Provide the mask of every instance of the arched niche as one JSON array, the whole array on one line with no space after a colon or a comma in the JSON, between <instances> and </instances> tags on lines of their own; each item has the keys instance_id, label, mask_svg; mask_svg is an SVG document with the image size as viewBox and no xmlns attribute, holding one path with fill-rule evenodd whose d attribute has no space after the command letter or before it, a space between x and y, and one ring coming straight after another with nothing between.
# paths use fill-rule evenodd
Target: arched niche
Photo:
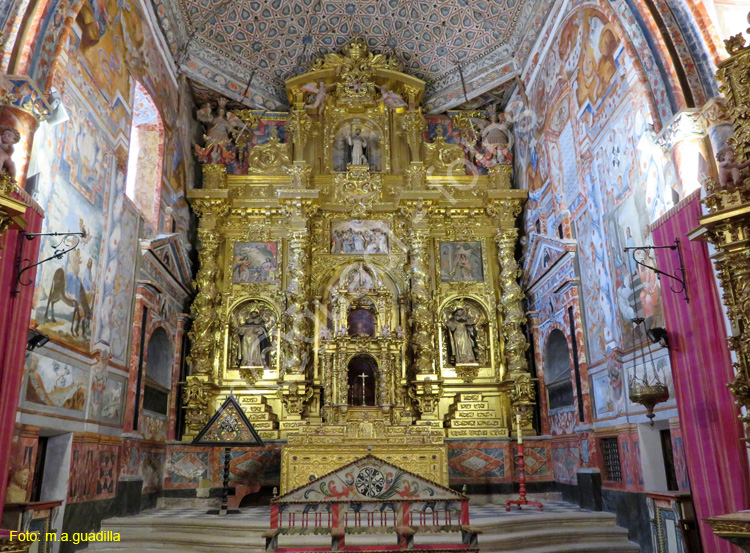
<instances>
[{"instance_id":1,"label":"arched niche","mask_svg":"<svg viewBox=\"0 0 750 553\"><path fill-rule=\"evenodd\" d=\"M164 328L158 327L152 332L147 345L145 375L145 384L143 406L144 410L163 415L168 415L168 400L171 387L171 380L174 361L172 346L168 333Z\"/></svg>"},{"instance_id":2,"label":"arched niche","mask_svg":"<svg viewBox=\"0 0 750 553\"><path fill-rule=\"evenodd\" d=\"M346 334L353 335L358 334L379 335L387 325L392 331L402 322L399 312L398 289L393 279L382 268L365 261L356 261L338 267L328 279L322 295L321 309L323 316L319 317L321 325L327 325L329 330L338 335ZM350 313L364 309L373 315L374 331L358 332L354 329L350 329L350 322L363 322L367 315L361 314L361 318L350 321Z\"/></svg>"},{"instance_id":3,"label":"arched niche","mask_svg":"<svg viewBox=\"0 0 750 553\"><path fill-rule=\"evenodd\" d=\"M558 329L553 329L548 337L545 349L544 365L545 387L547 388L550 410L559 409L573 406L574 402L569 345L564 333Z\"/></svg>"},{"instance_id":4,"label":"arched niche","mask_svg":"<svg viewBox=\"0 0 750 553\"><path fill-rule=\"evenodd\" d=\"M473 298L459 297L447 301L440 310L443 367L454 367L474 365L479 366L486 366L490 364L492 344L488 311L482 303Z\"/></svg>"},{"instance_id":5,"label":"arched niche","mask_svg":"<svg viewBox=\"0 0 750 553\"><path fill-rule=\"evenodd\" d=\"M333 137L332 164L334 172L343 172L347 171L347 165L352 164L351 152L352 148L350 141L360 141L363 146L363 152L367 160L367 166L374 172L380 172L382 168L382 144L384 132L377 123L366 119L354 118L341 122L336 128Z\"/></svg>"},{"instance_id":6,"label":"arched niche","mask_svg":"<svg viewBox=\"0 0 750 553\"><path fill-rule=\"evenodd\" d=\"M359 354L352 357L349 361L347 367L348 399L349 404L355 406L375 406L378 374L378 365L376 360L369 354Z\"/></svg>"},{"instance_id":7,"label":"arched niche","mask_svg":"<svg viewBox=\"0 0 750 553\"><path fill-rule=\"evenodd\" d=\"M271 304L261 299L251 298L238 302L230 311L229 339L229 366L235 368L272 369L276 367L277 355L276 348L277 342L276 337L279 315Z\"/></svg>"}]
</instances>

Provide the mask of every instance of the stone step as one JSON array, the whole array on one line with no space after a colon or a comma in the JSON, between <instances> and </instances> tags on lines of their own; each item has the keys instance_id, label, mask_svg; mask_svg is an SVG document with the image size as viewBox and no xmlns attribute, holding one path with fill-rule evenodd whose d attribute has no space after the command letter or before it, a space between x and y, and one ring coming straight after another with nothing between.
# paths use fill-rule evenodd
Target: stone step
<instances>
[{"instance_id":1,"label":"stone step","mask_svg":"<svg viewBox=\"0 0 750 553\"><path fill-rule=\"evenodd\" d=\"M147 550L143 544L159 543L172 547L204 547L209 548L219 546L230 549L249 548L253 549L262 547L265 542L262 536L264 531L254 531L250 529L244 529L241 534L217 529L211 532L187 532L178 527L174 527L167 530L145 528L140 530L134 529L120 531L120 544L126 543L134 547L139 546L143 551Z\"/></svg>"},{"instance_id":2,"label":"stone step","mask_svg":"<svg viewBox=\"0 0 750 553\"><path fill-rule=\"evenodd\" d=\"M586 529L609 528L617 528L615 515L607 512L572 512L564 514L539 512L527 506L529 516L518 514L511 516L502 516L490 519L483 517L471 521L472 526L481 527L485 533L492 531L497 533L512 534L537 530L543 530L551 528L563 530L581 528ZM518 518L523 517L522 523Z\"/></svg>"},{"instance_id":3,"label":"stone step","mask_svg":"<svg viewBox=\"0 0 750 553\"><path fill-rule=\"evenodd\" d=\"M490 533L486 531L479 536L480 545L488 550L499 552L514 552L519 550L519 544L523 544L524 549L547 546L551 543L569 543L582 546L592 543L628 543L628 530L616 526L600 528L595 526L588 527L538 529L531 531L508 533Z\"/></svg>"},{"instance_id":4,"label":"stone step","mask_svg":"<svg viewBox=\"0 0 750 553\"><path fill-rule=\"evenodd\" d=\"M616 543L606 542L598 543L576 544L569 543L565 544L548 545L541 547L528 548L520 547L512 550L518 553L640 553L640 549L638 545L631 542ZM483 547L480 539L480 552L494 553L498 551L497 549Z\"/></svg>"}]
</instances>

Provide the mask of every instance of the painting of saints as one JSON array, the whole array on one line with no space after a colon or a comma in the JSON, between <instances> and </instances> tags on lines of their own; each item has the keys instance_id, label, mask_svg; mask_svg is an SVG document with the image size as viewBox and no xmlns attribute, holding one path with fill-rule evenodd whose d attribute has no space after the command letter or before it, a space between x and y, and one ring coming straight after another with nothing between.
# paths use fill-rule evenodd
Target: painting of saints
<instances>
[{"instance_id":1,"label":"painting of saints","mask_svg":"<svg viewBox=\"0 0 750 553\"><path fill-rule=\"evenodd\" d=\"M441 242L440 247L441 282L478 282L484 280L483 275L481 247L481 242Z\"/></svg>"},{"instance_id":2,"label":"painting of saints","mask_svg":"<svg viewBox=\"0 0 750 553\"><path fill-rule=\"evenodd\" d=\"M236 284L259 283L275 283L275 275L277 268L277 242L234 242L234 254L232 270L232 282Z\"/></svg>"},{"instance_id":3,"label":"painting of saints","mask_svg":"<svg viewBox=\"0 0 750 553\"><path fill-rule=\"evenodd\" d=\"M617 65L615 57L619 44L614 28L600 12L590 9L585 9L575 15L566 25L562 32L559 47L559 54L565 65L566 72L569 77L576 73L576 96L579 108L589 103L594 107L604 98L617 71Z\"/></svg>"},{"instance_id":4,"label":"painting of saints","mask_svg":"<svg viewBox=\"0 0 750 553\"><path fill-rule=\"evenodd\" d=\"M360 255L369 254L375 255L388 253L388 227L386 222L382 221L352 220L354 221L336 222L331 226L331 254L356 254Z\"/></svg>"}]
</instances>

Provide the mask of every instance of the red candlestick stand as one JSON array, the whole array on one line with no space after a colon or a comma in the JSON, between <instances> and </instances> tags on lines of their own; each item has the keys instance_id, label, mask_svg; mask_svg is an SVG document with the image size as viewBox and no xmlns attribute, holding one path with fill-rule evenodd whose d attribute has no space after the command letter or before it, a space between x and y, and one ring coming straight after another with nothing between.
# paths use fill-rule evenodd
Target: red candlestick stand
<instances>
[{"instance_id":1,"label":"red candlestick stand","mask_svg":"<svg viewBox=\"0 0 750 553\"><path fill-rule=\"evenodd\" d=\"M519 478L520 488L519 486L520 497L516 500L506 500L506 511L510 511L513 504L518 505L520 510L522 505L530 505L537 506L539 511L542 511L543 507L542 503L526 500L526 487L525 462L524 449L521 430L520 417L518 417L517 427L518 439L518 456Z\"/></svg>"}]
</instances>

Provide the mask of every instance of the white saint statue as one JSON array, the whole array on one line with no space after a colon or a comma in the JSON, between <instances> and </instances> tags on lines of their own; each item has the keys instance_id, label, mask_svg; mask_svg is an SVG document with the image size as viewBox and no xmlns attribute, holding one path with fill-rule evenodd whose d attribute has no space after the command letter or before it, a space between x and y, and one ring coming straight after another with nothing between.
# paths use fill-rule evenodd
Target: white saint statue
<instances>
[{"instance_id":1,"label":"white saint statue","mask_svg":"<svg viewBox=\"0 0 750 553\"><path fill-rule=\"evenodd\" d=\"M352 124L350 127L350 134L348 140L351 156L351 165L368 165L368 160L364 153L368 143L362 135L362 129L357 126L356 130Z\"/></svg>"},{"instance_id":2,"label":"white saint statue","mask_svg":"<svg viewBox=\"0 0 750 553\"><path fill-rule=\"evenodd\" d=\"M269 336L265 325L265 321L259 311L253 310L242 325L236 330L240 338L240 366L265 366L264 352L270 345Z\"/></svg>"},{"instance_id":3,"label":"white saint statue","mask_svg":"<svg viewBox=\"0 0 750 553\"><path fill-rule=\"evenodd\" d=\"M459 307L453 313L449 319L445 323L449 331L451 349L456 364L477 363L476 348L476 322L464 308Z\"/></svg>"}]
</instances>

